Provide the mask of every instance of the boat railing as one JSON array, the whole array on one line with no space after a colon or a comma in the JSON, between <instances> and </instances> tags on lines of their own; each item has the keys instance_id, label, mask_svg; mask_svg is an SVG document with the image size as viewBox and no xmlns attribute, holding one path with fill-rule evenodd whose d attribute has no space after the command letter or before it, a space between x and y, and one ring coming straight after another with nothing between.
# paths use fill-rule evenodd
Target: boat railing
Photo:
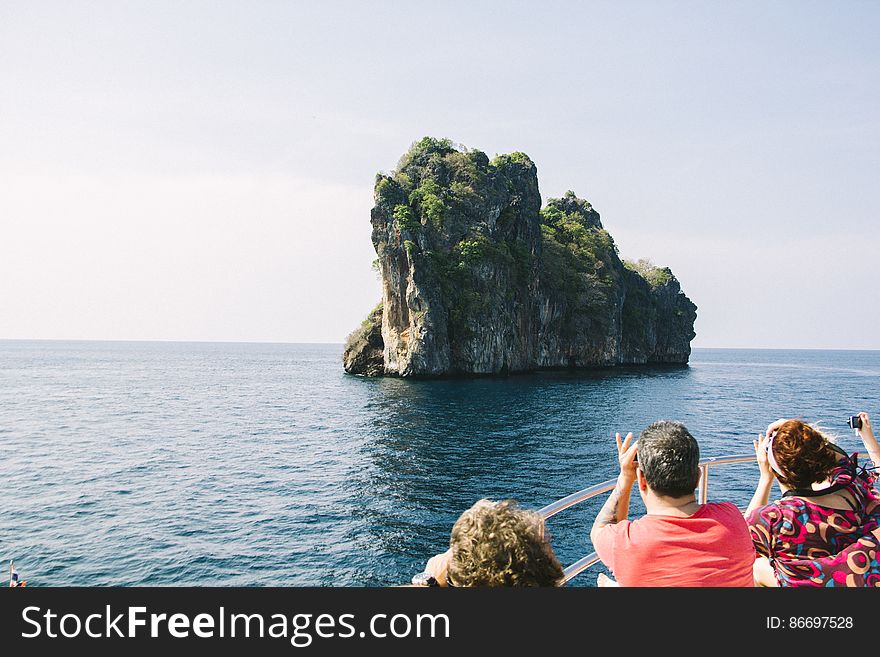
<instances>
[{"instance_id":1,"label":"boat railing","mask_svg":"<svg viewBox=\"0 0 880 657\"><path fill-rule=\"evenodd\" d=\"M614 478L578 491L556 501L536 511L546 520L561 512L614 489L618 478ZM747 454L709 457L699 462L700 476L697 491L697 499L700 505L709 501L709 469L726 465L754 462L756 458L754 453ZM568 582L600 561L595 551L579 559L564 569L564 583ZM869 458L869 454L859 453L859 459Z\"/></svg>"},{"instance_id":2,"label":"boat railing","mask_svg":"<svg viewBox=\"0 0 880 657\"><path fill-rule=\"evenodd\" d=\"M563 511L614 489L618 479L614 478L579 491L558 500L544 507L538 511L545 520ZM710 457L701 461L699 465L700 471L697 500L702 504L708 501L710 468L726 465L752 462L756 460L755 453L750 454ZM573 563L564 569L566 583L600 561L596 552L592 552Z\"/></svg>"},{"instance_id":3,"label":"boat railing","mask_svg":"<svg viewBox=\"0 0 880 657\"><path fill-rule=\"evenodd\" d=\"M610 492L615 487L617 479L615 478L587 488L560 499L537 511L545 520L563 511L604 493ZM712 457L700 461L700 478L697 497L699 503L703 504L708 501L709 489L709 473L711 468L727 465L754 462L756 458L754 453L749 454ZM600 561L595 551L579 559L564 569L566 583ZM860 453L859 459L869 458L868 454Z\"/></svg>"}]
</instances>

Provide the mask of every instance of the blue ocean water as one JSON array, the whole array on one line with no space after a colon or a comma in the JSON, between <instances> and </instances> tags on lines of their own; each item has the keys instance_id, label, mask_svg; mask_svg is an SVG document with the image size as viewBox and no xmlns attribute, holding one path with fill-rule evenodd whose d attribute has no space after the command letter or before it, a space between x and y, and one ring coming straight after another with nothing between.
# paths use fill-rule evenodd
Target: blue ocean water
<instances>
[{"instance_id":1,"label":"blue ocean water","mask_svg":"<svg viewBox=\"0 0 880 657\"><path fill-rule=\"evenodd\" d=\"M880 352L695 349L689 366L544 373L498 378L416 381L350 377L341 370L341 345L0 341L0 560L13 559L30 585L302 585L371 586L404 583L433 554L446 548L450 527L461 511L480 498L515 498L535 509L583 487L616 476L613 432L638 431L656 418L683 420L700 441L703 456L750 453L752 437L771 420L789 415L822 422L852 451L860 446L844 420L860 409L878 416L877 385L880 380ZM550 520L556 553L565 565L590 551L588 532L601 498ZM711 498L748 502L758 467L748 463L720 470L711 476ZM597 570L572 584L592 586Z\"/></svg>"}]
</instances>

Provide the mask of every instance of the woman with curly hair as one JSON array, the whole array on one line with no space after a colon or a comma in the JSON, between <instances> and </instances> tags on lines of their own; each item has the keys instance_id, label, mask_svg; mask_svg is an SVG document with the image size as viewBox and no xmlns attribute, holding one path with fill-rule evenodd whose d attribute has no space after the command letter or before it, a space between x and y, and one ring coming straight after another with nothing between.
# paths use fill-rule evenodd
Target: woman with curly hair
<instances>
[{"instance_id":1,"label":"woman with curly hair","mask_svg":"<svg viewBox=\"0 0 880 657\"><path fill-rule=\"evenodd\" d=\"M449 551L429 559L425 572L413 578L413 583L418 585L468 587L499 587L514 586L537 587L562 585L564 576L563 570L552 549L544 522L538 513L520 508L515 500L491 501L483 498L462 514L452 528Z\"/></svg>"},{"instance_id":2,"label":"woman with curly hair","mask_svg":"<svg viewBox=\"0 0 880 657\"><path fill-rule=\"evenodd\" d=\"M815 428L798 420L782 419L773 423L754 442L760 473L759 483L746 513L746 518L758 556L754 566L755 583L762 586L806 587L835 586L880 586L880 540L872 533L880 529L880 495L874 486L876 476L869 469L858 466L857 454L849 455L832 443ZM874 436L868 413L860 413L861 427L858 431L873 463L880 464L880 446ZM768 503L774 479L778 482L783 494L782 499Z\"/></svg>"}]
</instances>

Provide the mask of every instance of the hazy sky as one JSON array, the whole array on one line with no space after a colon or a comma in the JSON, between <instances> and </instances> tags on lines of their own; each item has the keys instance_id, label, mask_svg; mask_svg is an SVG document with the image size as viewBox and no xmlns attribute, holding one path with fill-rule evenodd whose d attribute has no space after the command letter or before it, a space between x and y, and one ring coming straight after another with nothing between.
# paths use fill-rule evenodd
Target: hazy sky
<instances>
[{"instance_id":1,"label":"hazy sky","mask_svg":"<svg viewBox=\"0 0 880 657\"><path fill-rule=\"evenodd\" d=\"M369 225L374 173L391 170L410 143L425 135L446 137L490 154L524 150L536 162L544 200L571 189L594 204L625 258L648 257L672 268L699 309L694 346L880 348L878 183L880 167L880 2L708 2L213 2L0 2L0 338L121 339L341 342L380 298Z\"/></svg>"}]
</instances>

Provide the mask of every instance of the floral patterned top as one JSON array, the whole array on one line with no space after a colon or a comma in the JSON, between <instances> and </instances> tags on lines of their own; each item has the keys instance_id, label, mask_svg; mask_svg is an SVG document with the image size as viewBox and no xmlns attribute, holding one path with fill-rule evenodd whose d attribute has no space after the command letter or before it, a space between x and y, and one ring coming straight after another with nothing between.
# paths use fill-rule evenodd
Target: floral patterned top
<instances>
[{"instance_id":1,"label":"floral patterned top","mask_svg":"<svg viewBox=\"0 0 880 657\"><path fill-rule=\"evenodd\" d=\"M876 475L857 465L857 453L843 459L831 475L831 486L839 485L850 494L855 501L852 509L842 510L821 506L804 497L786 497L754 510L746 518L757 553L769 558L780 586L798 587L848 586L853 587L880 586L880 541L872 533L880 524L880 495L874 486Z\"/></svg>"}]
</instances>

